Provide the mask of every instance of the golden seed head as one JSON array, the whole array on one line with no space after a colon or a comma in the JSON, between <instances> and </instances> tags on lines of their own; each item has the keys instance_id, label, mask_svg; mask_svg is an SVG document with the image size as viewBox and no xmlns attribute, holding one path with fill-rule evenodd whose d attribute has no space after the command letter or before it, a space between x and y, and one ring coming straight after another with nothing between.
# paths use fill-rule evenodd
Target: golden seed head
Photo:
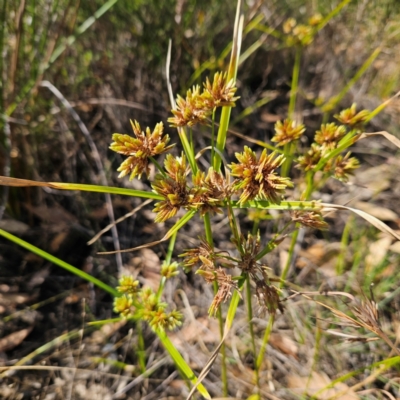
<instances>
[{"instance_id":1,"label":"golden seed head","mask_svg":"<svg viewBox=\"0 0 400 400\"><path fill-rule=\"evenodd\" d=\"M146 133L142 131L138 121L131 121L132 128L135 135L135 137L125 134L114 133L112 137L113 141L109 148L118 153L129 157L118 168L120 178L130 174L129 180L131 180L138 175L139 179L144 172L148 176L150 172L148 165L148 158L164 153L173 147L173 145L167 145L170 140L169 135L163 135L163 126L162 122L158 123L151 133L150 128L146 127Z\"/></svg>"},{"instance_id":2,"label":"golden seed head","mask_svg":"<svg viewBox=\"0 0 400 400\"><path fill-rule=\"evenodd\" d=\"M268 154L265 148L258 160L255 153L249 147L245 146L243 153L235 153L236 157L239 163L232 163L230 166L233 176L238 178L233 185L234 190L242 191L239 202L242 204L249 200L258 198L265 199L274 203L279 203L282 195L287 187L293 187L292 183L289 178L283 177L276 175L275 170L284 162L285 158L281 155L275 158L275 153Z\"/></svg>"},{"instance_id":3,"label":"golden seed head","mask_svg":"<svg viewBox=\"0 0 400 400\"><path fill-rule=\"evenodd\" d=\"M298 140L305 131L305 126L302 124L298 124L294 121L290 119L285 119L283 122L279 121L275 124L275 134L271 141L277 143L277 146L283 146L288 143Z\"/></svg>"}]
</instances>

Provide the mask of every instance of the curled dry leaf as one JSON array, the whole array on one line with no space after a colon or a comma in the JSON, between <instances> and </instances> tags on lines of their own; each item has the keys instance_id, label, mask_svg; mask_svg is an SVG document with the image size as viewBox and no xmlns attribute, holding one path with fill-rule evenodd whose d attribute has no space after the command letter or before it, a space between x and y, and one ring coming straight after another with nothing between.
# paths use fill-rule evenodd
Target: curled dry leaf
<instances>
[{"instance_id":1,"label":"curled dry leaf","mask_svg":"<svg viewBox=\"0 0 400 400\"><path fill-rule=\"evenodd\" d=\"M365 202L360 202L362 201L355 203L355 207L383 221L396 221L399 217L395 212L387 208L383 207L371 203Z\"/></svg>"},{"instance_id":2,"label":"curled dry leaf","mask_svg":"<svg viewBox=\"0 0 400 400\"><path fill-rule=\"evenodd\" d=\"M360 216L381 231L390 235L400 241L400 234L399 234L383 222L375 217L361 210L355 208L349 207L343 205L339 205L328 203L319 203L323 207L323 211L329 211L333 209L336 210L347 210L352 212Z\"/></svg>"}]
</instances>

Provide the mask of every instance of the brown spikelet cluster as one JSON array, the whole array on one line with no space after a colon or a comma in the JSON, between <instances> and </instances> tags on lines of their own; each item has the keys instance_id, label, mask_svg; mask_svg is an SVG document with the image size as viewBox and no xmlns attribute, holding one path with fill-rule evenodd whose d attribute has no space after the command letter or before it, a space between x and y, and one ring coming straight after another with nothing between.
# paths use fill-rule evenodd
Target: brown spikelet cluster
<instances>
[{"instance_id":1,"label":"brown spikelet cluster","mask_svg":"<svg viewBox=\"0 0 400 400\"><path fill-rule=\"evenodd\" d=\"M284 156L281 155L275 158L275 153L268 154L265 148L258 160L256 154L249 147L245 146L243 153L236 153L235 155L239 163L233 163L229 166L232 172L232 176L237 178L233 184L233 188L242 192L239 200L241 204L257 198L261 199L265 199L274 203L279 203L282 195L287 187L293 187L289 178L281 177L275 173L276 169L284 162Z\"/></svg>"},{"instance_id":2,"label":"brown spikelet cluster","mask_svg":"<svg viewBox=\"0 0 400 400\"><path fill-rule=\"evenodd\" d=\"M208 244L206 240L202 238L198 247L191 249L186 250L185 253L181 254L180 257L184 257L183 266L188 270L197 265L200 266L200 269L206 270L215 266L232 267L233 265L231 261L227 257L227 253L223 252L217 252Z\"/></svg>"},{"instance_id":3,"label":"brown spikelet cluster","mask_svg":"<svg viewBox=\"0 0 400 400\"><path fill-rule=\"evenodd\" d=\"M197 124L205 124L207 117L211 114L212 110L204 108L202 98L200 92L200 86L196 85L191 89L187 90L186 99L178 95L176 102L176 109L172 110L174 117L169 118L168 121L172 127L178 127L187 126L191 127Z\"/></svg>"},{"instance_id":4,"label":"brown spikelet cluster","mask_svg":"<svg viewBox=\"0 0 400 400\"><path fill-rule=\"evenodd\" d=\"M330 123L326 124L322 124L320 130L316 131L314 139L316 143L320 145L323 150L331 150L336 147L338 142L345 136L346 130L344 126L338 126L334 123Z\"/></svg>"},{"instance_id":5,"label":"brown spikelet cluster","mask_svg":"<svg viewBox=\"0 0 400 400\"><path fill-rule=\"evenodd\" d=\"M210 306L209 311L209 315L215 315L221 303L225 302L232 296L232 289L239 290L237 284L233 281L232 276L226 273L225 270L219 267L218 269L211 271L202 270L198 270L197 273L203 276L208 283L217 282L218 286L218 290ZM205 276L208 275L208 277Z\"/></svg>"},{"instance_id":6,"label":"brown spikelet cluster","mask_svg":"<svg viewBox=\"0 0 400 400\"><path fill-rule=\"evenodd\" d=\"M316 143L312 143L311 148L303 155L299 157L297 161L298 161L297 167L302 170L307 172L308 171L313 170L318 164L321 159L322 155L322 152L320 146Z\"/></svg>"},{"instance_id":7,"label":"brown spikelet cluster","mask_svg":"<svg viewBox=\"0 0 400 400\"><path fill-rule=\"evenodd\" d=\"M359 163L358 159L354 157L350 157L351 153L349 151L344 157L340 155L335 159L333 167L334 169L334 177L342 181L347 182L349 178L349 176L354 174L355 169L359 168Z\"/></svg>"},{"instance_id":8,"label":"brown spikelet cluster","mask_svg":"<svg viewBox=\"0 0 400 400\"><path fill-rule=\"evenodd\" d=\"M355 103L351 108L342 111L339 115L334 115L338 120L345 125L337 125L333 123L322 124L320 129L316 131L314 138L314 143L311 144L311 148L304 154L298 158L296 167L306 172L320 170L346 183L349 178L359 166L359 161L355 158L350 156L350 152L344 156L337 153L337 149L344 144L344 146L351 144L357 137L357 127L362 125L370 113L366 110L356 113ZM347 133L346 125L354 130Z\"/></svg>"},{"instance_id":9,"label":"brown spikelet cluster","mask_svg":"<svg viewBox=\"0 0 400 400\"><path fill-rule=\"evenodd\" d=\"M158 123L152 133L149 127L146 128L146 133L142 131L138 121L131 121L132 128L135 135L135 137L125 134L114 133L112 137L114 142L110 145L110 149L116 152L124 155L128 157L121 165L118 169L120 178L130 174L129 180L132 180L136 175L140 178L143 173L149 175L148 158L157 155L161 154L173 147L173 145L167 146L170 139L168 135L163 135L163 126L162 122Z\"/></svg>"},{"instance_id":10,"label":"brown spikelet cluster","mask_svg":"<svg viewBox=\"0 0 400 400\"><path fill-rule=\"evenodd\" d=\"M260 238L259 233L255 235L248 234L247 239L242 235L240 239L240 245L242 249L241 259L238 264L238 267L250 277L254 282L256 286L256 295L259 305L263 308L267 309L270 314L274 315L278 309L283 313L284 309L280 301L279 294L276 288L270 284L270 280L268 276L266 267L259 263L257 257L260 250Z\"/></svg>"},{"instance_id":11,"label":"brown spikelet cluster","mask_svg":"<svg viewBox=\"0 0 400 400\"><path fill-rule=\"evenodd\" d=\"M326 230L329 226L323 218L321 213L317 211L294 211L291 216L292 221L300 223L301 225L321 230Z\"/></svg>"},{"instance_id":12,"label":"brown spikelet cluster","mask_svg":"<svg viewBox=\"0 0 400 400\"><path fill-rule=\"evenodd\" d=\"M197 124L204 124L213 111L216 107L229 106L233 107L238 97L233 97L237 89L234 85L233 79L227 83L227 74L221 72L214 75L214 79L212 84L207 78L203 91L200 90L200 86L197 85L187 91L186 98L179 96L176 101L176 109L171 110L174 116L167 120L173 127L180 127L187 126L191 127Z\"/></svg>"},{"instance_id":13,"label":"brown spikelet cluster","mask_svg":"<svg viewBox=\"0 0 400 400\"><path fill-rule=\"evenodd\" d=\"M238 242L234 241L240 252L240 258L237 259L230 256L228 252L217 252L203 239L197 248L189 249L179 256L184 257L183 266L187 269L192 269L195 265L199 266L196 274L201 275L207 283L217 282L218 286L218 290L210 307L209 311L210 315L214 315L221 303L225 302L231 295L233 290L239 290L236 282L231 275L226 272L227 268L237 267L251 279L255 282L256 288L255 294L261 307L274 315L278 309L283 313L283 307L280 301L278 290L271 284L268 276L266 267L262 265L258 262L257 257L260 251L260 238L259 234L254 236L249 234L247 239L241 236Z\"/></svg>"},{"instance_id":14,"label":"brown spikelet cluster","mask_svg":"<svg viewBox=\"0 0 400 400\"><path fill-rule=\"evenodd\" d=\"M227 81L227 73L218 72L214 75L214 79L212 83L209 80L207 76L205 84L204 82L204 89L202 94L202 98L204 106L212 110L217 107L227 106L234 107L235 105L235 101L240 97L234 97L237 89L234 84L234 80Z\"/></svg>"},{"instance_id":15,"label":"brown spikelet cluster","mask_svg":"<svg viewBox=\"0 0 400 400\"><path fill-rule=\"evenodd\" d=\"M166 173L165 175L157 174L154 182L152 185L154 191L165 198L156 204L154 210L157 213L156 222L162 222L176 215L176 214L181 207L189 210L199 210L202 216L207 212L216 213L221 213L220 208L225 200L230 197L232 192L231 185L229 185L221 173L216 172L210 167L206 177L204 172L198 171L193 177L193 187L190 188L187 183L186 164L186 159L184 155L180 157L176 158L169 153L164 161Z\"/></svg>"},{"instance_id":16,"label":"brown spikelet cluster","mask_svg":"<svg viewBox=\"0 0 400 400\"><path fill-rule=\"evenodd\" d=\"M193 178L194 190L193 201L193 205L197 207L202 215L208 212L212 213L222 213L221 207L224 200L230 197L232 193L232 188L221 173L217 172L212 168L210 168L206 177L204 172L199 171Z\"/></svg>"},{"instance_id":17,"label":"brown spikelet cluster","mask_svg":"<svg viewBox=\"0 0 400 400\"><path fill-rule=\"evenodd\" d=\"M357 113L356 109L356 105L354 102L351 107L342 111L334 116L341 124L346 125L354 129L358 129L362 127L362 126L367 120L371 112L367 110L363 110Z\"/></svg>"},{"instance_id":18,"label":"brown spikelet cluster","mask_svg":"<svg viewBox=\"0 0 400 400\"><path fill-rule=\"evenodd\" d=\"M216 282L218 285L218 290L209 309L209 315L215 315L221 303L226 301L231 295L233 290L239 290L237 285L230 274L227 274L224 268L229 268L234 266L230 258L224 252L216 252L203 238L199 247L193 249L189 249L184 253L180 255L184 260L183 264L186 269L191 268L196 265L199 265L199 269L195 273L201 275L207 283L211 283Z\"/></svg>"},{"instance_id":19,"label":"brown spikelet cluster","mask_svg":"<svg viewBox=\"0 0 400 400\"><path fill-rule=\"evenodd\" d=\"M154 191L164 197L164 199L156 204L153 211L157 213L155 221L158 222L162 222L176 215L176 214L181 207L189 206L191 198L189 189L186 182L186 159L184 155L176 158L170 154L168 154L164 162L166 172L166 176L157 173L155 180L152 185Z\"/></svg>"},{"instance_id":20,"label":"brown spikelet cluster","mask_svg":"<svg viewBox=\"0 0 400 400\"><path fill-rule=\"evenodd\" d=\"M294 141L298 140L305 131L305 128L303 124L298 124L294 121L290 119L285 119L283 122L277 121L274 128L275 130L275 134L271 140L272 142L276 142L278 146L283 146Z\"/></svg>"}]
</instances>

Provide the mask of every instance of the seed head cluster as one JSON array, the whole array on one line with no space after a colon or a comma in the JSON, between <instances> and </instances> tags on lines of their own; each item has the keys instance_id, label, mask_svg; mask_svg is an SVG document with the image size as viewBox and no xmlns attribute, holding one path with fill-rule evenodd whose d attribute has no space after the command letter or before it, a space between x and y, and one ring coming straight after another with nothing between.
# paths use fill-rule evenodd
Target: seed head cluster
<instances>
[{"instance_id":1,"label":"seed head cluster","mask_svg":"<svg viewBox=\"0 0 400 400\"><path fill-rule=\"evenodd\" d=\"M229 106L231 107L235 106L235 101L239 98L234 96L237 89L234 84L234 80L227 81L227 74L222 72L214 74L214 79L212 84L207 77L207 79L202 92L199 85L197 85L187 91L186 98L179 96L176 101L176 108L172 110L174 116L168 119L168 121L172 127L182 127L186 126L191 127L197 124L203 124L207 123L207 119L216 107Z\"/></svg>"},{"instance_id":2,"label":"seed head cluster","mask_svg":"<svg viewBox=\"0 0 400 400\"><path fill-rule=\"evenodd\" d=\"M290 119L285 119L283 122L279 121L275 125L275 134L271 141L277 143L277 146L283 146L299 139L305 131L305 126L302 124L298 124L294 121Z\"/></svg>"},{"instance_id":3,"label":"seed head cluster","mask_svg":"<svg viewBox=\"0 0 400 400\"><path fill-rule=\"evenodd\" d=\"M149 174L148 159L153 156L161 154L167 151L173 147L173 145L168 146L170 139L168 135L163 135L163 123L161 122L156 125L152 133L148 126L145 134L137 121L131 121L131 124L135 137L125 134L114 133L112 137L114 141L110 146L110 149L128 157L121 165L118 169L120 178L130 174L130 180L137 176L140 178L143 173Z\"/></svg>"},{"instance_id":4,"label":"seed head cluster","mask_svg":"<svg viewBox=\"0 0 400 400\"><path fill-rule=\"evenodd\" d=\"M121 296L115 298L114 303L114 311L125 318L134 318L147 321L152 328L156 331L162 331L166 329L171 330L181 325L182 314L175 310L170 312L166 312L167 304L160 301L157 295L149 288L140 288L139 281L135 280L130 276L122 276L119 282L117 289Z\"/></svg>"},{"instance_id":5,"label":"seed head cluster","mask_svg":"<svg viewBox=\"0 0 400 400\"><path fill-rule=\"evenodd\" d=\"M355 157L351 157L350 151L344 156L340 154L334 153L345 140L354 140L354 132L356 136L362 127L368 120L370 112L365 109L357 113L355 103L350 108L343 110L334 117L343 125L339 125L332 123L322 124L319 130L317 130L314 137L314 141L308 151L297 159L297 168L306 172L320 170L329 175L333 176L337 179L342 181L347 182L349 178L359 166L359 162Z\"/></svg>"},{"instance_id":6,"label":"seed head cluster","mask_svg":"<svg viewBox=\"0 0 400 400\"><path fill-rule=\"evenodd\" d=\"M267 200L273 203L279 203L282 195L287 187L293 187L289 178L278 176L275 171L283 163L285 159L283 155L275 157L275 153L267 154L267 150L264 149L259 159L257 159L256 153L248 147L246 145L243 153L236 153L235 155L239 163L232 163L230 166L233 176L237 178L233 185L235 190L241 190L240 203L243 204L250 200L258 198Z\"/></svg>"}]
</instances>

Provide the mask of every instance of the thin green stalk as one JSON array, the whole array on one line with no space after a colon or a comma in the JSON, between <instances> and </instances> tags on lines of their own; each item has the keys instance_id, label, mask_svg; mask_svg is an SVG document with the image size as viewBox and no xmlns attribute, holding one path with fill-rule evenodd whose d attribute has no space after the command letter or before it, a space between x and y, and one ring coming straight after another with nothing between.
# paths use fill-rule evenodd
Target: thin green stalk
<instances>
[{"instance_id":1,"label":"thin green stalk","mask_svg":"<svg viewBox=\"0 0 400 400\"><path fill-rule=\"evenodd\" d=\"M230 198L227 202L228 208L228 214L230 226L232 232L234 236L235 240L239 247L238 249L241 254L245 254L241 244L240 237L240 232L236 218L233 211L233 207Z\"/></svg>"},{"instance_id":2,"label":"thin green stalk","mask_svg":"<svg viewBox=\"0 0 400 400\"><path fill-rule=\"evenodd\" d=\"M378 56L382 50L382 47L377 47L364 63L356 73L345 86L340 92L340 93L332 98L321 108L323 112L329 112L333 110L351 88L364 74Z\"/></svg>"},{"instance_id":3,"label":"thin green stalk","mask_svg":"<svg viewBox=\"0 0 400 400\"><path fill-rule=\"evenodd\" d=\"M228 395L228 382L227 367L226 350L225 341L221 346L220 352L222 360L221 361L221 377L223 388L223 394L226 398ZM222 341L222 339L224 335L224 324L222 316L222 311L220 306L219 305L217 312L217 317L219 324L220 337ZM215 283L214 287L214 291L218 290L216 282L213 283Z\"/></svg>"},{"instance_id":4,"label":"thin green stalk","mask_svg":"<svg viewBox=\"0 0 400 400\"><path fill-rule=\"evenodd\" d=\"M193 134L193 130L191 127L189 130L189 134L190 142L189 140L191 151L191 152L194 156L195 152L194 147Z\"/></svg>"},{"instance_id":5,"label":"thin green stalk","mask_svg":"<svg viewBox=\"0 0 400 400\"><path fill-rule=\"evenodd\" d=\"M120 295L117 290L96 278L77 268L63 261L58 258L31 244L1 229L0 230L0 235L33 253L51 262L60 267L65 269L71 273L97 286L107 292L116 297Z\"/></svg>"},{"instance_id":6,"label":"thin green stalk","mask_svg":"<svg viewBox=\"0 0 400 400\"><path fill-rule=\"evenodd\" d=\"M235 21L234 33L231 56L227 77L227 81L233 80L235 83L238 68L241 44L243 27L244 20L243 15L240 14L241 5L241 1L238 0ZM216 148L223 154L225 147L226 140L229 124L231 111L231 107L226 106L222 108L219 130L218 132L216 144ZM219 172L222 160L217 152L217 154L214 159L213 167L215 171Z\"/></svg>"},{"instance_id":7,"label":"thin green stalk","mask_svg":"<svg viewBox=\"0 0 400 400\"><path fill-rule=\"evenodd\" d=\"M252 233L253 236L256 235L259 227L260 219L257 218L254 222L253 224Z\"/></svg>"},{"instance_id":8,"label":"thin green stalk","mask_svg":"<svg viewBox=\"0 0 400 400\"><path fill-rule=\"evenodd\" d=\"M337 7L331 11L328 15L324 17L320 23L318 25L316 29L316 31L320 31L326 24L340 12L342 8L346 6L352 0L344 0L340 3L339 3Z\"/></svg>"},{"instance_id":9,"label":"thin green stalk","mask_svg":"<svg viewBox=\"0 0 400 400\"><path fill-rule=\"evenodd\" d=\"M82 184L58 182L44 182L21 179L0 176L0 186L27 187L46 187L59 190L68 190L73 191L75 190L101 193L125 195L129 196L145 198L157 200L164 200L164 197L153 192L122 188L118 187L112 187L100 185Z\"/></svg>"},{"instance_id":10,"label":"thin green stalk","mask_svg":"<svg viewBox=\"0 0 400 400\"><path fill-rule=\"evenodd\" d=\"M228 396L227 364L226 366L226 348L224 342L221 347L220 352L222 360L221 365L221 377L223 386L223 390L224 396ZM208 243L212 248L214 247L212 230L211 225L210 217L209 213L206 213L203 218L204 222L205 231L206 239ZM224 323L223 321L221 308L219 305L217 312L217 318L219 323L220 339L222 340L224 333ZM218 292L218 284L214 281L213 283L214 295Z\"/></svg>"},{"instance_id":11,"label":"thin green stalk","mask_svg":"<svg viewBox=\"0 0 400 400\"><path fill-rule=\"evenodd\" d=\"M175 363L177 367L184 377L185 377L195 385L197 381L197 378L186 362L178 351L172 343L164 331L156 333L161 341L164 347L168 352ZM205 387L201 383L196 387L203 397L207 399L212 399Z\"/></svg>"},{"instance_id":12,"label":"thin green stalk","mask_svg":"<svg viewBox=\"0 0 400 400\"><path fill-rule=\"evenodd\" d=\"M296 226L297 229L293 232L286 263L281 274L281 279L280 286L281 288L286 278L293 260L295 247L296 245L299 233L300 224L297 223ZM313 191L314 187L314 180L313 182L314 175L314 171L309 171L306 176L307 182L307 187L304 196L305 200L309 199Z\"/></svg>"},{"instance_id":13,"label":"thin green stalk","mask_svg":"<svg viewBox=\"0 0 400 400\"><path fill-rule=\"evenodd\" d=\"M164 178L168 177L167 176L164 170L160 164L153 158L155 157L150 156L149 158L156 167L157 169Z\"/></svg>"},{"instance_id":14,"label":"thin green stalk","mask_svg":"<svg viewBox=\"0 0 400 400\"><path fill-rule=\"evenodd\" d=\"M119 0L108 0L90 17L83 22L77 29L74 35L72 35L67 38L55 49L50 58L49 61L44 63L40 66L38 76L46 71L58 58L61 54L75 42L77 38L81 35L88 29L106 12ZM9 116L13 114L18 105L30 92L35 86L37 77L36 75L35 79L30 79L24 86L21 90L19 94L14 102L8 106L5 113Z\"/></svg>"},{"instance_id":15,"label":"thin green stalk","mask_svg":"<svg viewBox=\"0 0 400 400\"><path fill-rule=\"evenodd\" d=\"M212 117L212 121L211 140L211 165L215 165L212 163L214 163L215 149L214 150L215 144L215 120L216 108L213 109Z\"/></svg>"},{"instance_id":16,"label":"thin green stalk","mask_svg":"<svg viewBox=\"0 0 400 400\"><path fill-rule=\"evenodd\" d=\"M281 274L281 278L280 287L282 287L289 271L294 255L294 252L299 232L299 229L297 229L293 232L291 243L289 248L288 257L285 265ZM299 227L297 223L296 225L297 228Z\"/></svg>"},{"instance_id":17,"label":"thin green stalk","mask_svg":"<svg viewBox=\"0 0 400 400\"><path fill-rule=\"evenodd\" d=\"M337 276L341 276L343 274L345 266L345 262L347 249L349 244L350 232L354 222L354 217L350 216L344 228L342 235L341 243L340 248L340 253L338 256L336 264L336 272Z\"/></svg>"},{"instance_id":18,"label":"thin green stalk","mask_svg":"<svg viewBox=\"0 0 400 400\"><path fill-rule=\"evenodd\" d=\"M248 322L251 340L252 349L254 358L256 358L257 354L255 339L253 320L252 303L251 286L249 276L246 276L246 297ZM255 382L257 389L257 393L259 396L261 391L260 387L259 376L259 367L256 362L254 370L255 378Z\"/></svg>"},{"instance_id":19,"label":"thin green stalk","mask_svg":"<svg viewBox=\"0 0 400 400\"><path fill-rule=\"evenodd\" d=\"M269 253L277 247L279 243L276 242L276 239L280 236L281 236L284 231L292 224L292 221L288 221L285 225L273 238L273 239L269 241L265 247L257 254L256 258L257 262L259 260L267 254Z\"/></svg>"},{"instance_id":20,"label":"thin green stalk","mask_svg":"<svg viewBox=\"0 0 400 400\"><path fill-rule=\"evenodd\" d=\"M269 317L268 324L266 329L264 335L262 343L258 356L256 360L255 367L259 370L262 364L263 359L265 354L266 348L267 345L269 340L273 325L274 324L275 316L271 314Z\"/></svg>"},{"instance_id":21,"label":"thin green stalk","mask_svg":"<svg viewBox=\"0 0 400 400\"><path fill-rule=\"evenodd\" d=\"M138 336L138 340L136 352L138 358L138 362L140 369L141 373L144 373L146 370L146 359L145 355L146 355L145 345L143 333L142 322L143 321L139 320L137 321L136 322L136 328Z\"/></svg>"},{"instance_id":22,"label":"thin green stalk","mask_svg":"<svg viewBox=\"0 0 400 400\"><path fill-rule=\"evenodd\" d=\"M198 167L192 149L192 147L187 137L186 132L183 128L178 128L178 132L184 152L187 158L193 174L194 174L198 171Z\"/></svg>"},{"instance_id":23,"label":"thin green stalk","mask_svg":"<svg viewBox=\"0 0 400 400\"><path fill-rule=\"evenodd\" d=\"M284 149L285 159L281 169L281 174L284 178L285 177L289 176L290 168L292 163L293 157L293 153L295 149L295 146L293 142L289 143L285 144Z\"/></svg>"},{"instance_id":24,"label":"thin green stalk","mask_svg":"<svg viewBox=\"0 0 400 400\"><path fill-rule=\"evenodd\" d=\"M309 376L307 380L306 389L305 391L308 391L309 385L311 384L312 374L315 369L316 366L319 358L319 354L322 335L322 330L320 327L320 317L318 312L317 316L316 321L315 342L313 359Z\"/></svg>"},{"instance_id":25,"label":"thin green stalk","mask_svg":"<svg viewBox=\"0 0 400 400\"><path fill-rule=\"evenodd\" d=\"M290 97L288 113L288 117L293 120L296 105L296 101L298 89L298 85L300 70L300 64L302 47L298 46L296 49L295 61L293 69L293 73L291 85Z\"/></svg>"},{"instance_id":26,"label":"thin green stalk","mask_svg":"<svg viewBox=\"0 0 400 400\"><path fill-rule=\"evenodd\" d=\"M166 257L165 258L165 264L167 265L171 263L172 255L174 248L178 231L176 231L171 237L170 239ZM158 290L156 295L159 300L161 296L164 289L167 278L164 275L161 279Z\"/></svg>"}]
</instances>

